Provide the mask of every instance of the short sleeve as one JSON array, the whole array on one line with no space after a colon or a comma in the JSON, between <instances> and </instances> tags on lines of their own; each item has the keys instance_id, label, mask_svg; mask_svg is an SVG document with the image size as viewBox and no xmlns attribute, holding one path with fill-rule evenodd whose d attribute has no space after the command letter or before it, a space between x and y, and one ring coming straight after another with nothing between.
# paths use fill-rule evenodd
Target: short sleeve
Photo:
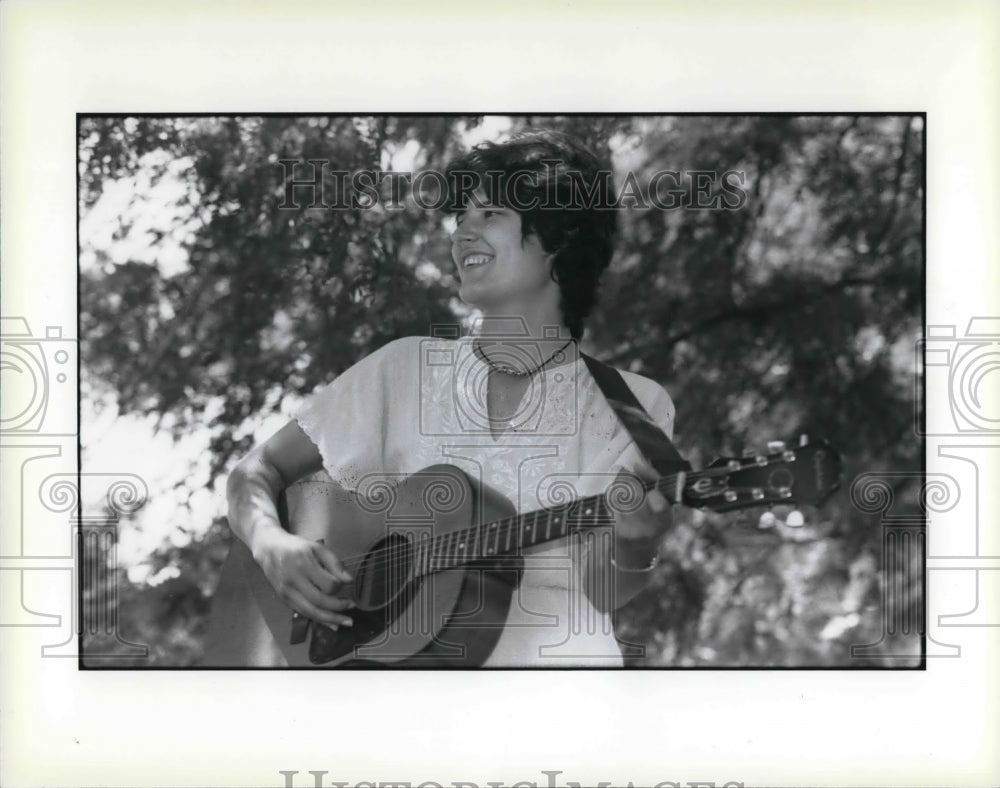
<instances>
[{"instance_id":1,"label":"short sleeve","mask_svg":"<svg viewBox=\"0 0 1000 788\"><path fill-rule=\"evenodd\" d=\"M408 338L391 342L358 362L328 384L313 393L293 416L301 428L317 447L322 458L324 468L334 481L348 489L356 489L365 474L384 469L387 439L397 403L392 401L400 377L412 363L414 342L419 342L419 338Z\"/></svg>"},{"instance_id":2,"label":"short sleeve","mask_svg":"<svg viewBox=\"0 0 1000 788\"><path fill-rule=\"evenodd\" d=\"M658 383L649 378L630 372L619 370L626 383L653 422L658 425L672 441L674 437L675 406L668 392ZM637 471L640 466L648 465L648 460L642 454L627 430L609 408L609 418L613 419L617 427L616 432L624 442L617 451L616 458L611 464L611 472L616 473L623 470Z\"/></svg>"},{"instance_id":3,"label":"short sleeve","mask_svg":"<svg viewBox=\"0 0 1000 788\"><path fill-rule=\"evenodd\" d=\"M672 441L674 434L675 406L669 394L659 383L638 374L622 371L622 375L628 385L651 418L667 435Z\"/></svg>"}]
</instances>

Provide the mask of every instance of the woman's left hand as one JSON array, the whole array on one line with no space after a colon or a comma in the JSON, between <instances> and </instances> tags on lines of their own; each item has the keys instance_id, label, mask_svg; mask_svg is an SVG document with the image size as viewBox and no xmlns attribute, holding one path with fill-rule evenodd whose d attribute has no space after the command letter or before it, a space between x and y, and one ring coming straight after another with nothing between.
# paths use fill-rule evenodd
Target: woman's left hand
<instances>
[{"instance_id":1,"label":"woman's left hand","mask_svg":"<svg viewBox=\"0 0 1000 788\"><path fill-rule=\"evenodd\" d=\"M617 545L633 546L637 548L641 545L654 552L665 531L672 524L671 504L663 494L654 488L647 493L640 506L622 506L616 513L615 540ZM637 487L645 479L651 481L656 479L657 475L650 467L640 467L636 473L620 472L613 485L629 485L618 489L631 490L638 494ZM614 509L614 495L608 498Z\"/></svg>"}]
</instances>

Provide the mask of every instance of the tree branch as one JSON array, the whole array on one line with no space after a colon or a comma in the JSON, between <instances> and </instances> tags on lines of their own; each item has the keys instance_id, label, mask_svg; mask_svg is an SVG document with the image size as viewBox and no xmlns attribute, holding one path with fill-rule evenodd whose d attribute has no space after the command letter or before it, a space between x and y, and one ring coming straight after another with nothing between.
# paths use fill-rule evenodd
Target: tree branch
<instances>
[{"instance_id":1,"label":"tree branch","mask_svg":"<svg viewBox=\"0 0 1000 788\"><path fill-rule=\"evenodd\" d=\"M846 277L806 293L794 293L778 299L735 307L718 312L680 331L668 336L663 342L668 347L708 329L733 321L748 320L772 313L805 305L835 292L853 287L859 287L883 284L899 277L894 271L874 277Z\"/></svg>"}]
</instances>

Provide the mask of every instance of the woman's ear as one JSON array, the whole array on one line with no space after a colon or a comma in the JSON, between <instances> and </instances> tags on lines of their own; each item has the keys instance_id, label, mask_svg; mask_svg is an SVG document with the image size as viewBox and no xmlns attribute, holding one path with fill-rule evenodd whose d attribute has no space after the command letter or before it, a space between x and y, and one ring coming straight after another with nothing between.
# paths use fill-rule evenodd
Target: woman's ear
<instances>
[{"instance_id":1,"label":"woman's ear","mask_svg":"<svg viewBox=\"0 0 1000 788\"><path fill-rule=\"evenodd\" d=\"M550 267L550 279L558 284L559 280L555 263L556 256L562 251L563 247L561 247L556 250L547 254L545 258L546 261Z\"/></svg>"},{"instance_id":2,"label":"woman's ear","mask_svg":"<svg viewBox=\"0 0 1000 788\"><path fill-rule=\"evenodd\" d=\"M564 246L560 246L555 250L547 253L544 259L550 267L550 276L552 280L558 282L558 280L555 263L556 256L564 249Z\"/></svg>"}]
</instances>

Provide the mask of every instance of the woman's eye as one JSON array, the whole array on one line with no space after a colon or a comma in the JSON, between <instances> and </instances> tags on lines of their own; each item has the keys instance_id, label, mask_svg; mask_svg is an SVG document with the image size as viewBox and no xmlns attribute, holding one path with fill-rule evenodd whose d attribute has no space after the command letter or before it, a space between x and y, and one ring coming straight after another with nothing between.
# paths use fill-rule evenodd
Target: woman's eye
<instances>
[{"instance_id":1,"label":"woman's eye","mask_svg":"<svg viewBox=\"0 0 1000 788\"><path fill-rule=\"evenodd\" d=\"M484 220L491 219L495 217L500 216L504 213L504 209L500 208L498 209L481 209L478 215ZM456 224L456 228L461 227L464 221L467 217L467 213L457 214L455 218Z\"/></svg>"}]
</instances>

